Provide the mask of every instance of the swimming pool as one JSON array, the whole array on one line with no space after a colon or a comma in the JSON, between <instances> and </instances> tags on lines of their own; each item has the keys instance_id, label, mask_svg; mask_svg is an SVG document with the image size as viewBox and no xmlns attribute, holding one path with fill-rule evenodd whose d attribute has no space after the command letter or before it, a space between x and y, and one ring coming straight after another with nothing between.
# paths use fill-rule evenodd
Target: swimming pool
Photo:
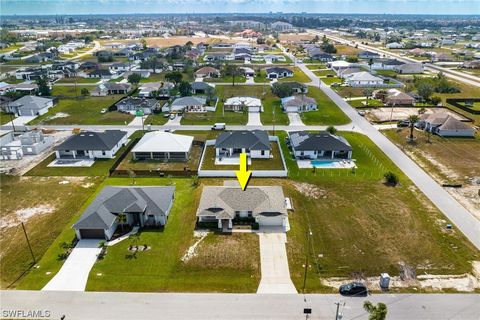
<instances>
[{"instance_id":1,"label":"swimming pool","mask_svg":"<svg viewBox=\"0 0 480 320\"><path fill-rule=\"evenodd\" d=\"M313 167L320 168L334 168L338 167L337 165L338 161L319 160L312 160L311 163Z\"/></svg>"}]
</instances>

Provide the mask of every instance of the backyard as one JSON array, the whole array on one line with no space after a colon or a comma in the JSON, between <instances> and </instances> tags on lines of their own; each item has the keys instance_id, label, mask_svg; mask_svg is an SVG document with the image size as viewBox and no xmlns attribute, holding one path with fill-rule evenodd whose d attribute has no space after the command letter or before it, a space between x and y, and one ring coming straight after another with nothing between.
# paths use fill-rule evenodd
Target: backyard
<instances>
[{"instance_id":1,"label":"backyard","mask_svg":"<svg viewBox=\"0 0 480 320\"><path fill-rule=\"evenodd\" d=\"M336 104L317 87L309 86L308 89L309 90L307 96L315 98L318 106L318 111L313 111L301 113L301 117L303 122L307 125L337 125L346 124L350 122L349 118L344 114Z\"/></svg>"}]
</instances>

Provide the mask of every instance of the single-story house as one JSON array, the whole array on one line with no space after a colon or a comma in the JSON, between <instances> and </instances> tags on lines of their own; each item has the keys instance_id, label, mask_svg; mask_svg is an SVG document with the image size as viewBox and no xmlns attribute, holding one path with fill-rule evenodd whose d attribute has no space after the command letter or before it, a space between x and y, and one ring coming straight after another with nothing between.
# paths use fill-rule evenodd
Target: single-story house
<instances>
[{"instance_id":1,"label":"single-story house","mask_svg":"<svg viewBox=\"0 0 480 320\"><path fill-rule=\"evenodd\" d=\"M385 82L384 81L383 79L373 75L371 73L363 71L364 72L353 73L346 77L345 82L348 85L354 87L370 87L374 86L381 85Z\"/></svg>"},{"instance_id":2,"label":"single-story house","mask_svg":"<svg viewBox=\"0 0 480 320\"><path fill-rule=\"evenodd\" d=\"M246 78L250 77L254 77L255 75L255 70L251 68L247 67L240 67L241 71L242 69L244 74Z\"/></svg>"},{"instance_id":3,"label":"single-story house","mask_svg":"<svg viewBox=\"0 0 480 320\"><path fill-rule=\"evenodd\" d=\"M386 48L391 49L400 49L404 48L404 44L403 43L394 42L386 44Z\"/></svg>"},{"instance_id":4,"label":"single-story house","mask_svg":"<svg viewBox=\"0 0 480 320\"><path fill-rule=\"evenodd\" d=\"M99 158L104 159L109 159L114 158L115 153L123 146L127 143L127 132L118 130L107 130L103 132L84 131L69 137L66 141L55 147L56 159L95 159Z\"/></svg>"},{"instance_id":5,"label":"single-story house","mask_svg":"<svg viewBox=\"0 0 480 320\"><path fill-rule=\"evenodd\" d=\"M121 72L128 71L133 68L135 64L128 62L126 63L114 63L109 66L109 69L114 72Z\"/></svg>"},{"instance_id":6,"label":"single-story house","mask_svg":"<svg viewBox=\"0 0 480 320\"><path fill-rule=\"evenodd\" d=\"M197 112L207 112L206 98L195 96L185 96L187 97L183 97L175 99L171 105L170 110L171 111Z\"/></svg>"},{"instance_id":7,"label":"single-story house","mask_svg":"<svg viewBox=\"0 0 480 320\"><path fill-rule=\"evenodd\" d=\"M91 204L89 205L80 218L72 227L75 231L78 239L101 239L110 240L115 232L120 223L118 220L119 215L126 215L126 224L131 226L146 227L160 227L166 224L174 199L175 186L137 186L133 187L119 186L105 186Z\"/></svg>"},{"instance_id":8,"label":"single-story house","mask_svg":"<svg viewBox=\"0 0 480 320\"><path fill-rule=\"evenodd\" d=\"M117 110L121 112L134 114L137 110L142 110L144 114L151 114L160 109L160 103L158 100L154 99L134 97L128 97L116 103Z\"/></svg>"},{"instance_id":9,"label":"single-story house","mask_svg":"<svg viewBox=\"0 0 480 320\"><path fill-rule=\"evenodd\" d=\"M326 62L331 61L335 60L334 59L333 55L326 53L319 48L314 47L309 50L308 51L308 55L311 60L316 60Z\"/></svg>"},{"instance_id":10,"label":"single-story house","mask_svg":"<svg viewBox=\"0 0 480 320\"><path fill-rule=\"evenodd\" d=\"M20 98L8 104L6 112L14 113L18 116L34 116L41 115L47 113L50 108L54 106L54 100L52 99L36 96L28 95Z\"/></svg>"},{"instance_id":11,"label":"single-story house","mask_svg":"<svg viewBox=\"0 0 480 320\"><path fill-rule=\"evenodd\" d=\"M418 74L423 73L424 69L423 68L423 64L421 63L403 63L405 64L398 65L394 67L394 69L397 73L404 74Z\"/></svg>"},{"instance_id":12,"label":"single-story house","mask_svg":"<svg viewBox=\"0 0 480 320\"><path fill-rule=\"evenodd\" d=\"M128 79L129 76L133 74L137 74L140 75L141 78L145 79L149 78L151 74L150 71L146 70L131 70L126 72L125 72L123 76L126 79Z\"/></svg>"},{"instance_id":13,"label":"single-story house","mask_svg":"<svg viewBox=\"0 0 480 320\"><path fill-rule=\"evenodd\" d=\"M206 66L208 67L203 67L199 69L195 72L195 76L198 78L203 78L220 77L220 72L219 70L212 67Z\"/></svg>"},{"instance_id":14,"label":"single-story house","mask_svg":"<svg viewBox=\"0 0 480 320\"><path fill-rule=\"evenodd\" d=\"M352 159L352 147L344 137L333 135L327 132L322 132L314 133L303 131L289 133L291 147L295 157L302 159Z\"/></svg>"},{"instance_id":15,"label":"single-story house","mask_svg":"<svg viewBox=\"0 0 480 320\"><path fill-rule=\"evenodd\" d=\"M400 106L413 105L415 102L415 98L408 94L401 91L397 89L389 89L383 97L382 102L389 106Z\"/></svg>"},{"instance_id":16,"label":"single-story house","mask_svg":"<svg viewBox=\"0 0 480 320\"><path fill-rule=\"evenodd\" d=\"M141 139L134 147L131 152L134 160L143 160L147 159L150 160L173 161L188 161L192 147L193 137L185 135L180 135L162 131L153 131L145 134Z\"/></svg>"},{"instance_id":17,"label":"single-story house","mask_svg":"<svg viewBox=\"0 0 480 320\"><path fill-rule=\"evenodd\" d=\"M355 73L362 72L363 70L357 67L350 67L343 69L339 69L337 72L337 76L343 79L347 78L350 75Z\"/></svg>"},{"instance_id":18,"label":"single-story house","mask_svg":"<svg viewBox=\"0 0 480 320\"><path fill-rule=\"evenodd\" d=\"M459 120L446 113L431 113L429 114L423 114L419 121L419 125L425 129L423 130L445 137L475 137L475 129Z\"/></svg>"},{"instance_id":19,"label":"single-story house","mask_svg":"<svg viewBox=\"0 0 480 320\"><path fill-rule=\"evenodd\" d=\"M370 66L371 69L376 70L394 70L395 67L398 66L405 64L404 62L394 59L378 59L372 62L374 63Z\"/></svg>"},{"instance_id":20,"label":"single-story house","mask_svg":"<svg viewBox=\"0 0 480 320\"><path fill-rule=\"evenodd\" d=\"M131 84L127 83L113 83L107 82L99 85L94 89L91 91L91 95L94 96L104 96L114 94L128 94L132 87Z\"/></svg>"},{"instance_id":21,"label":"single-story house","mask_svg":"<svg viewBox=\"0 0 480 320\"><path fill-rule=\"evenodd\" d=\"M218 228L224 228L231 229L236 219L251 219L256 222L261 226L273 226L286 227L288 224L288 217L284 194L281 186L251 186L243 191L239 187L221 186L204 186L199 205L196 214L199 222L208 222L217 223Z\"/></svg>"},{"instance_id":22,"label":"single-story house","mask_svg":"<svg viewBox=\"0 0 480 320\"><path fill-rule=\"evenodd\" d=\"M296 94L303 94L308 93L308 88L305 84L295 81L285 81L287 82L282 82L283 85L288 86L289 86L293 93Z\"/></svg>"},{"instance_id":23,"label":"single-story house","mask_svg":"<svg viewBox=\"0 0 480 320\"><path fill-rule=\"evenodd\" d=\"M116 73L108 69L97 69L87 74L87 78L109 79L115 79L119 77L120 76Z\"/></svg>"},{"instance_id":24,"label":"single-story house","mask_svg":"<svg viewBox=\"0 0 480 320\"><path fill-rule=\"evenodd\" d=\"M370 51L363 51L359 53L358 54L358 58L361 59L379 59L380 57L380 55L378 53Z\"/></svg>"},{"instance_id":25,"label":"single-story house","mask_svg":"<svg viewBox=\"0 0 480 320\"><path fill-rule=\"evenodd\" d=\"M286 97L281 99L281 103L283 111L288 113L289 112L306 112L310 111L317 110L317 104L315 99L304 95L297 95L293 96Z\"/></svg>"},{"instance_id":26,"label":"single-story house","mask_svg":"<svg viewBox=\"0 0 480 320\"><path fill-rule=\"evenodd\" d=\"M274 67L270 68L266 68L266 75L267 79L277 79L289 77L293 77L293 71L287 68L281 67Z\"/></svg>"},{"instance_id":27,"label":"single-story house","mask_svg":"<svg viewBox=\"0 0 480 320\"><path fill-rule=\"evenodd\" d=\"M204 61L212 62L215 61L222 61L227 60L227 56L231 56L231 54L230 53L216 52L212 52L214 53L210 53L204 56Z\"/></svg>"},{"instance_id":28,"label":"single-story house","mask_svg":"<svg viewBox=\"0 0 480 320\"><path fill-rule=\"evenodd\" d=\"M215 142L216 157L239 157L239 153L246 153L251 158L266 159L270 158L271 151L271 147L267 131L257 130L249 131L243 130L241 131L234 131L222 132L217 138Z\"/></svg>"},{"instance_id":29,"label":"single-story house","mask_svg":"<svg viewBox=\"0 0 480 320\"><path fill-rule=\"evenodd\" d=\"M214 91L214 87L210 84L206 82L192 82L191 85L191 93L194 94L205 94L209 92L209 91L213 92Z\"/></svg>"},{"instance_id":30,"label":"single-story house","mask_svg":"<svg viewBox=\"0 0 480 320\"><path fill-rule=\"evenodd\" d=\"M224 103L224 110L235 111L245 111L243 110L250 112L263 112L263 107L260 99L252 97L231 97L233 98L228 98Z\"/></svg>"},{"instance_id":31,"label":"single-story house","mask_svg":"<svg viewBox=\"0 0 480 320\"><path fill-rule=\"evenodd\" d=\"M153 92L158 91L159 91L163 84L162 82L149 82L140 84L138 90L138 96L141 97L152 97Z\"/></svg>"}]
</instances>

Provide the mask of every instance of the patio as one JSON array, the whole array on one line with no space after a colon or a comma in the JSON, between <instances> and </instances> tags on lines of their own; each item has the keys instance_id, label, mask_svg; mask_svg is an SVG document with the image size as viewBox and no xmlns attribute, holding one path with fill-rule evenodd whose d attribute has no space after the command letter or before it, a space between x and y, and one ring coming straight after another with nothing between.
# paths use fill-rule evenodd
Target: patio
<instances>
[{"instance_id":1,"label":"patio","mask_svg":"<svg viewBox=\"0 0 480 320\"><path fill-rule=\"evenodd\" d=\"M69 159L56 159L46 166L49 167L91 167L95 162L95 160L90 158L73 158Z\"/></svg>"},{"instance_id":2,"label":"patio","mask_svg":"<svg viewBox=\"0 0 480 320\"><path fill-rule=\"evenodd\" d=\"M234 154L231 156L223 156L215 157L215 165L239 165L240 163L240 154ZM252 161L250 157L247 157L247 161L248 165L251 165Z\"/></svg>"}]
</instances>

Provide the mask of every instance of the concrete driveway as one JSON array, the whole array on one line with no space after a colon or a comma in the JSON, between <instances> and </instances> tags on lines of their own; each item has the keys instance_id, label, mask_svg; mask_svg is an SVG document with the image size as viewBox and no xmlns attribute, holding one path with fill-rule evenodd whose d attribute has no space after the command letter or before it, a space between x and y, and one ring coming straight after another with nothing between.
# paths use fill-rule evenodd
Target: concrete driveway
<instances>
[{"instance_id":1,"label":"concrete driveway","mask_svg":"<svg viewBox=\"0 0 480 320\"><path fill-rule=\"evenodd\" d=\"M288 262L285 244L286 242L286 233L280 228L263 228L258 232L260 245L261 265L261 279L260 284L257 290L257 293L262 294L295 294L297 292L290 278Z\"/></svg>"},{"instance_id":2,"label":"concrete driveway","mask_svg":"<svg viewBox=\"0 0 480 320\"><path fill-rule=\"evenodd\" d=\"M94 264L101 250L98 246L100 240L92 239L85 239L79 241L65 262L60 270L42 290L53 291L85 291L86 285L90 271Z\"/></svg>"},{"instance_id":3,"label":"concrete driveway","mask_svg":"<svg viewBox=\"0 0 480 320\"><path fill-rule=\"evenodd\" d=\"M248 112L248 121L247 126L261 126L262 124L260 118L260 112Z\"/></svg>"},{"instance_id":4,"label":"concrete driveway","mask_svg":"<svg viewBox=\"0 0 480 320\"><path fill-rule=\"evenodd\" d=\"M304 126L304 125L303 121L302 121L299 113L294 112L290 112L286 114L288 114L289 121L290 123L288 124L293 125L300 126Z\"/></svg>"}]
</instances>

